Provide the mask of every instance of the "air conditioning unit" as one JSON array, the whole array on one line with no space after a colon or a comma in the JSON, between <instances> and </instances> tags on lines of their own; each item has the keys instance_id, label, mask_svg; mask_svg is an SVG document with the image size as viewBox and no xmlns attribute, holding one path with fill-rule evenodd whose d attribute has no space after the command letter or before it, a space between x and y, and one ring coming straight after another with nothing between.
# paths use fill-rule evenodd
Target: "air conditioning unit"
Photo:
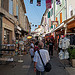
<instances>
[{"instance_id":1,"label":"air conditioning unit","mask_svg":"<svg viewBox=\"0 0 75 75\"><path fill-rule=\"evenodd\" d=\"M70 13L71 17L75 15L75 9L74 9L70 11Z\"/></svg>"}]
</instances>

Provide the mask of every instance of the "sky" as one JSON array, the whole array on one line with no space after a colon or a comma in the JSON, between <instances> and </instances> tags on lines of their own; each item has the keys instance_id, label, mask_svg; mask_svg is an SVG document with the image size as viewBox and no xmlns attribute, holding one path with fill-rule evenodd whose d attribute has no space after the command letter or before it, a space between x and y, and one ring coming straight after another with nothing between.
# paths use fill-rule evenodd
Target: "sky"
<instances>
[{"instance_id":1,"label":"sky","mask_svg":"<svg viewBox=\"0 0 75 75\"><path fill-rule=\"evenodd\" d=\"M36 25L40 25L42 17L46 9L46 2L45 1L47 0L41 0L41 6L37 6L37 0L33 0L33 4L30 4L30 0L24 0L25 5L26 9L26 14L24 15L27 15L29 22L33 23L31 25L31 30L32 32L33 30L34 32L35 28L39 27L37 26L38 27L32 26L33 24Z\"/></svg>"}]
</instances>

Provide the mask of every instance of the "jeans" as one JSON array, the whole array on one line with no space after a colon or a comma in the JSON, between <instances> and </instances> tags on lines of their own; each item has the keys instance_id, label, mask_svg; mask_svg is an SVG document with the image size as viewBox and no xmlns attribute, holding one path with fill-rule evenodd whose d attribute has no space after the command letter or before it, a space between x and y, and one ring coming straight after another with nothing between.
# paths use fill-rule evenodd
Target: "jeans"
<instances>
[{"instance_id":1,"label":"jeans","mask_svg":"<svg viewBox=\"0 0 75 75\"><path fill-rule=\"evenodd\" d=\"M43 72L36 70L36 75L46 75L46 72L44 70Z\"/></svg>"}]
</instances>

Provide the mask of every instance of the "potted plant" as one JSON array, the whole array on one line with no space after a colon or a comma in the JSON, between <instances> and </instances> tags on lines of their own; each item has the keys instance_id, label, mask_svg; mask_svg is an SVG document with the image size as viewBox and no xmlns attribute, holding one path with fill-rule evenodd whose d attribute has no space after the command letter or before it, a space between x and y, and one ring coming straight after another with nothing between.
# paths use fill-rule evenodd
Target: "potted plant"
<instances>
[{"instance_id":1,"label":"potted plant","mask_svg":"<svg viewBox=\"0 0 75 75\"><path fill-rule=\"evenodd\" d=\"M71 49L67 50L69 51L69 56L73 67L75 67L75 49Z\"/></svg>"}]
</instances>

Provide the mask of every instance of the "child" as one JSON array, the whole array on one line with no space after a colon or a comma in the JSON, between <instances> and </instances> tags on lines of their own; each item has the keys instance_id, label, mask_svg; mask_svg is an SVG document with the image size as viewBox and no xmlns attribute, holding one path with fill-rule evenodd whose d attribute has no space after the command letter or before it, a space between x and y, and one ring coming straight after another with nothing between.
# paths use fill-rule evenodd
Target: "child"
<instances>
[{"instance_id":1,"label":"child","mask_svg":"<svg viewBox=\"0 0 75 75\"><path fill-rule=\"evenodd\" d=\"M30 53L32 62L33 62L34 54L34 48L31 44Z\"/></svg>"}]
</instances>

